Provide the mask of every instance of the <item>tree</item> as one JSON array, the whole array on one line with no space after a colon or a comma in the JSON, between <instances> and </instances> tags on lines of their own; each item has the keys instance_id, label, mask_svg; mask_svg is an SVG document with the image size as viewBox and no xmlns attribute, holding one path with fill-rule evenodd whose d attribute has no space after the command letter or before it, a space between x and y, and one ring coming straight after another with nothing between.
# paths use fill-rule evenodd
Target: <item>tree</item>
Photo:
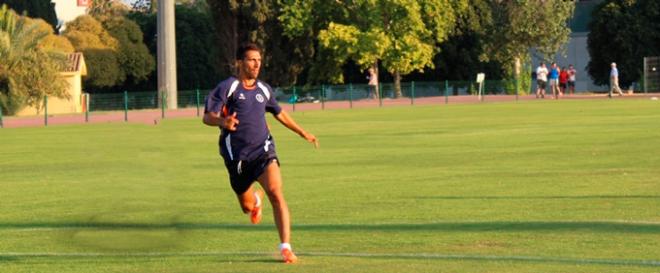
<instances>
[{"instance_id":1,"label":"tree","mask_svg":"<svg viewBox=\"0 0 660 273\"><path fill-rule=\"evenodd\" d=\"M318 58L327 62L324 68L315 70L326 72L331 82L342 82L341 67L350 59L363 69L370 67L378 68L378 61L393 76L396 96L402 96L400 85L401 76L416 71L422 71L426 67L433 67L433 57L439 51L435 44L444 42L452 31L457 17L467 6L467 1L407 0L363 0L346 3L323 1L308 1L284 0L287 7L280 18L286 33L292 37L297 37L301 34L318 31L319 53Z\"/></svg>"},{"instance_id":2,"label":"tree","mask_svg":"<svg viewBox=\"0 0 660 273\"><path fill-rule=\"evenodd\" d=\"M0 6L3 4L7 4L8 8L12 9L20 14L26 13L26 15L32 18L40 18L50 24L52 29L56 32L58 31L58 21L54 6L55 4L50 1L38 0L0 0Z\"/></svg>"},{"instance_id":3,"label":"tree","mask_svg":"<svg viewBox=\"0 0 660 273\"><path fill-rule=\"evenodd\" d=\"M33 106L40 110L42 98L46 95L67 98L66 83L59 75L66 59L62 53L53 50L49 47L40 44L48 35L52 35L53 29L41 20L37 21L24 17L20 17L14 12L4 5L0 8L0 102L3 112L10 115L14 114L25 106ZM44 31L43 25L48 26Z\"/></svg>"},{"instance_id":4,"label":"tree","mask_svg":"<svg viewBox=\"0 0 660 273\"><path fill-rule=\"evenodd\" d=\"M660 56L660 50L657 45L660 44L660 2L651 0L607 0L594 9L592 20L589 25L590 32L586 42L591 58L587 67L588 72L595 84L604 85L609 84L610 63L615 61L621 73L619 79L622 86L628 86L633 82L639 81L642 76L643 56Z\"/></svg>"},{"instance_id":5,"label":"tree","mask_svg":"<svg viewBox=\"0 0 660 273\"><path fill-rule=\"evenodd\" d=\"M114 17L106 17L101 23L111 36L112 36L118 41L117 54L117 59L119 66L119 75L117 84L121 84L128 80L129 82L134 84L146 80L149 75L155 70L155 59L150 53L143 41L143 34L138 25L133 21L123 16L118 16Z\"/></svg>"},{"instance_id":6,"label":"tree","mask_svg":"<svg viewBox=\"0 0 660 273\"><path fill-rule=\"evenodd\" d=\"M110 17L123 16L130 11L130 7L119 0L93 0L87 9L87 13L93 17L97 18L105 16Z\"/></svg>"},{"instance_id":7,"label":"tree","mask_svg":"<svg viewBox=\"0 0 660 273\"><path fill-rule=\"evenodd\" d=\"M433 81L442 80L463 81L467 79L473 79L477 73L485 72L488 79L502 79L503 74L501 68L501 64L496 61L482 61L480 57L484 52L484 43L483 45L485 27L492 22L489 6L487 0L470 0L467 8L463 13L458 16L455 29L447 39L446 41L437 45L440 49L438 54L433 59L435 69L425 68L425 73L413 73L405 78L409 80L420 80ZM466 86L458 83L454 82L458 86Z\"/></svg>"},{"instance_id":8,"label":"tree","mask_svg":"<svg viewBox=\"0 0 660 273\"><path fill-rule=\"evenodd\" d=\"M302 71L306 64L312 60L308 57L313 53L313 42L308 39L294 38L284 35L284 30L278 19L282 11L287 6L279 1L247 0L206 0L215 23L215 28L217 32L219 60L218 64L221 75L232 75L235 71L235 52L240 42L255 42L264 48L263 65L261 77L270 83L277 86L286 86L296 83L297 77Z\"/></svg>"},{"instance_id":9,"label":"tree","mask_svg":"<svg viewBox=\"0 0 660 273\"><path fill-rule=\"evenodd\" d=\"M175 16L177 63L177 82L179 90L190 90L198 88L211 88L217 85L221 75L218 66L218 39L212 18L207 8L201 7L197 4L181 4L175 6ZM157 54L157 15L146 9L132 12L127 16L137 22L142 30L145 42L152 55ZM152 74L148 80L136 88L149 89L157 89L157 75Z\"/></svg>"},{"instance_id":10,"label":"tree","mask_svg":"<svg viewBox=\"0 0 660 273\"><path fill-rule=\"evenodd\" d=\"M71 42L77 51L82 51L85 56L88 68L88 76L85 81L93 92L108 91L116 91L117 87L127 84L135 84L145 80L155 69L155 61L143 41L143 33L135 22L120 14L111 13L113 16L98 14L98 19L88 15L80 16L68 24L64 34Z\"/></svg>"},{"instance_id":11,"label":"tree","mask_svg":"<svg viewBox=\"0 0 660 273\"><path fill-rule=\"evenodd\" d=\"M572 16L575 6L574 1L488 1L492 21L484 27L484 53L481 59L486 61L493 60L501 62L505 73L511 79L520 79L521 69L525 66L531 75L531 68L529 50L533 48L548 58L556 54L568 40L570 33L567 21ZM522 79L529 81L529 76ZM529 88L522 88L523 91Z\"/></svg>"},{"instance_id":12,"label":"tree","mask_svg":"<svg viewBox=\"0 0 660 273\"><path fill-rule=\"evenodd\" d=\"M119 43L102 25L99 21L88 15L83 15L68 23L66 29L63 34L72 44L76 50L84 54L88 70L88 75L85 80L85 84L92 89L106 88L118 84L122 78L119 60L116 52L119 47Z\"/></svg>"}]
</instances>

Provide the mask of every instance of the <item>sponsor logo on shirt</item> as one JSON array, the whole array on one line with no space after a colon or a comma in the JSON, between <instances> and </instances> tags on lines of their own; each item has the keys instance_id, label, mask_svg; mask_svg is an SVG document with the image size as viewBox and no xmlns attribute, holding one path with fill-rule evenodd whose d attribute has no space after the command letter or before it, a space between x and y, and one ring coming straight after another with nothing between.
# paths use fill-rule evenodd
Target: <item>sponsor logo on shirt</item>
<instances>
[{"instance_id":1,"label":"sponsor logo on shirt","mask_svg":"<svg viewBox=\"0 0 660 273\"><path fill-rule=\"evenodd\" d=\"M239 98L237 99L241 100L245 100L246 98L243 93L240 93L239 96Z\"/></svg>"}]
</instances>

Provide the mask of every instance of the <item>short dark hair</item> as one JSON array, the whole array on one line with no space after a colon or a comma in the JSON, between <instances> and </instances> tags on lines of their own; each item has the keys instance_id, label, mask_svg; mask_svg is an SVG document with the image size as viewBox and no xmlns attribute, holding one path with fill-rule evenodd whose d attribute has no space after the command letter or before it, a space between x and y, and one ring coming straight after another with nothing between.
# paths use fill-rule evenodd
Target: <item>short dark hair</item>
<instances>
[{"instance_id":1,"label":"short dark hair","mask_svg":"<svg viewBox=\"0 0 660 273\"><path fill-rule=\"evenodd\" d=\"M247 43L243 43L238 46L236 53L236 60L241 60L245 58L245 53L248 51L257 51L261 53L261 49L257 44L248 42Z\"/></svg>"}]
</instances>

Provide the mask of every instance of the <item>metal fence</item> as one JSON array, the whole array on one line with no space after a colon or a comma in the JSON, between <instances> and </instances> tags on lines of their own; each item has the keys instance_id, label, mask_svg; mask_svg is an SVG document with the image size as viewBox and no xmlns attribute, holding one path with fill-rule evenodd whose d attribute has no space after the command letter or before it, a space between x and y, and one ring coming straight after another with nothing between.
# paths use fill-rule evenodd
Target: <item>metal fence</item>
<instances>
[{"instance_id":1,"label":"metal fence","mask_svg":"<svg viewBox=\"0 0 660 273\"><path fill-rule=\"evenodd\" d=\"M519 96L535 93L536 85L530 80L523 82L501 80L497 81L483 81L482 86L472 81L414 82L401 82L400 96L397 96L394 84L390 83L382 83L377 90L366 84L324 85L314 86L297 86L285 88L275 88L276 99L285 107L294 111L303 107L307 109L324 109L327 103L341 104L346 108L353 108L354 104L383 106L383 100L392 105L393 101L415 103L417 99L433 98L433 103L444 103L480 100L487 96L491 100L517 100ZM136 92L85 94L83 100L83 112L75 117L84 117L84 122L89 122L92 114L97 121L106 111L114 114L114 120L121 119L128 121L130 111L133 119L148 112L151 120L156 123L158 119L164 119L169 111L167 106L166 94L160 94L156 91L149 92ZM187 115L200 115L203 111L206 97L211 90L180 90L177 95L177 109L188 109ZM43 107L43 124L47 126L50 119L59 115L48 114L48 98L45 96ZM0 128L6 126L0 108ZM588 93L584 90L576 90L577 94ZM635 92L646 92L640 89ZM474 95L474 99L469 98Z\"/></svg>"}]
</instances>

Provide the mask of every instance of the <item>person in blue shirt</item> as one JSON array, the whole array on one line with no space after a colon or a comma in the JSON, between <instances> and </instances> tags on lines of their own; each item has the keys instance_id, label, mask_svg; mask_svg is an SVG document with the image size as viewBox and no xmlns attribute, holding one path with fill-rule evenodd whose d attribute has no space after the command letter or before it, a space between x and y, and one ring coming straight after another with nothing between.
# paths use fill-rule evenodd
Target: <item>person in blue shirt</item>
<instances>
[{"instance_id":1,"label":"person in blue shirt","mask_svg":"<svg viewBox=\"0 0 660 273\"><path fill-rule=\"evenodd\" d=\"M231 186L238 198L244 213L250 214L251 223L256 224L261 221L263 191L252 188L256 180L265 191L272 205L274 217L280 239L280 251L284 262L289 263L296 262L297 258L293 252L290 243L290 220L289 211L282 190L282 181L279 163L275 150L275 144L265 119L266 112L270 113L282 124L318 148L318 139L303 129L278 105L272 87L257 78L261 67L261 50L256 44L248 43L239 46L236 56L237 60L238 76L229 78L221 82L207 97L203 120L203 124L219 127L221 131L219 140L220 152L229 174Z\"/></svg>"},{"instance_id":2,"label":"person in blue shirt","mask_svg":"<svg viewBox=\"0 0 660 273\"><path fill-rule=\"evenodd\" d=\"M611 64L610 79L610 89L608 95L609 99L610 98L612 97L612 93L615 91L617 92L619 96L623 96L623 92L621 90L619 86L619 73L617 68L616 63L612 62Z\"/></svg>"},{"instance_id":3,"label":"person in blue shirt","mask_svg":"<svg viewBox=\"0 0 660 273\"><path fill-rule=\"evenodd\" d=\"M550 87L552 91L553 97L557 100L560 94L561 96L561 91L559 87L559 78L560 70L556 63L554 61L551 65L551 68L549 72L549 77Z\"/></svg>"}]
</instances>

